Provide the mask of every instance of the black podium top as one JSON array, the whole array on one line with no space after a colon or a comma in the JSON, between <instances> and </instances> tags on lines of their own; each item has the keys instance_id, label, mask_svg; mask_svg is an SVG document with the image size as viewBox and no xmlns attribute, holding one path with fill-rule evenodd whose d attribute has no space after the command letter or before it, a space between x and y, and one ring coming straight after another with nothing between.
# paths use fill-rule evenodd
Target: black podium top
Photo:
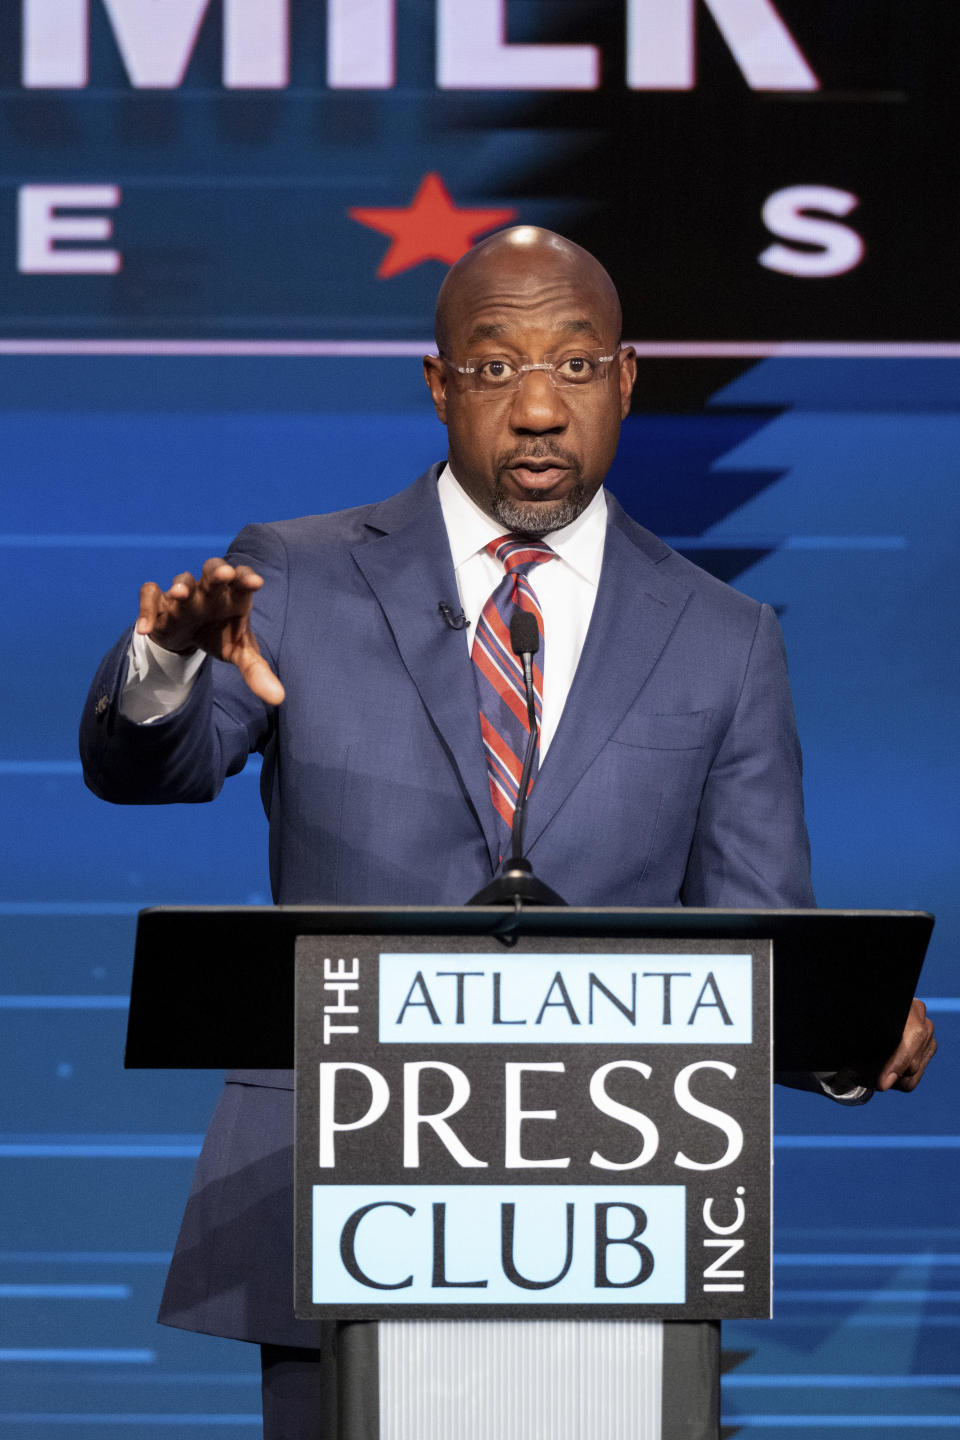
<instances>
[{"instance_id":1,"label":"black podium top","mask_svg":"<svg viewBox=\"0 0 960 1440\"><path fill-rule=\"evenodd\" d=\"M294 1049L294 948L297 935L352 935L495 936L504 944L505 955L526 937L542 936L648 939L774 940L774 1059L779 1070L835 1070L850 1063L880 1066L898 1043L933 927L933 915L911 910L608 910L536 907L519 911L445 906L386 909L340 906L159 906L139 913L125 1063L133 1068L290 1068Z\"/></svg>"},{"instance_id":2,"label":"black podium top","mask_svg":"<svg viewBox=\"0 0 960 1440\"><path fill-rule=\"evenodd\" d=\"M778 1070L836 1070L850 1063L877 1067L896 1049L934 924L928 912L811 910L526 908L515 912L503 908L258 906L254 907L155 907L139 914L125 1063L128 1068L290 1068L293 1062L294 952L297 935L338 934L496 937L506 952L525 939L544 936L661 939L772 940L774 947L774 1057Z\"/></svg>"}]
</instances>

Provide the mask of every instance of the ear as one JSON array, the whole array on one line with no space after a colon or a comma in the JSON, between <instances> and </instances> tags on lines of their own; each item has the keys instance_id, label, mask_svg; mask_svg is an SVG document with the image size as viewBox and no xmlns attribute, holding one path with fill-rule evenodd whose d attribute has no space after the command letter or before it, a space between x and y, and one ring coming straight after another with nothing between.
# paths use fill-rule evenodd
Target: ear
<instances>
[{"instance_id":1,"label":"ear","mask_svg":"<svg viewBox=\"0 0 960 1440\"><path fill-rule=\"evenodd\" d=\"M619 380L621 403L621 418L625 419L629 413L632 393L636 379L637 371L636 351L630 345L619 350Z\"/></svg>"},{"instance_id":2,"label":"ear","mask_svg":"<svg viewBox=\"0 0 960 1440\"><path fill-rule=\"evenodd\" d=\"M441 423L446 424L446 390L448 377L447 368L440 357L432 355L426 355L423 360L424 378L430 390L437 415Z\"/></svg>"}]
</instances>

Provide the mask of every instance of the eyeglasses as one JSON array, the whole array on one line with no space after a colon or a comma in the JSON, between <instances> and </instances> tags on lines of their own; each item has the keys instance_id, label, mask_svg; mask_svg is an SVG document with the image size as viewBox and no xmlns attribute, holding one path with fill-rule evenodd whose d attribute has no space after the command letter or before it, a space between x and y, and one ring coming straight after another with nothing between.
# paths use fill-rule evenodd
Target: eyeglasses
<instances>
[{"instance_id":1,"label":"eyeglasses","mask_svg":"<svg viewBox=\"0 0 960 1440\"><path fill-rule=\"evenodd\" d=\"M544 371L555 388L581 388L605 380L619 351L619 346L611 355L595 350L576 350L544 356L541 362L530 362L524 358L499 356L480 359L468 358L464 365L456 365L445 357L440 357L447 366L463 379L464 388L472 392L491 396L518 390L525 372Z\"/></svg>"}]
</instances>

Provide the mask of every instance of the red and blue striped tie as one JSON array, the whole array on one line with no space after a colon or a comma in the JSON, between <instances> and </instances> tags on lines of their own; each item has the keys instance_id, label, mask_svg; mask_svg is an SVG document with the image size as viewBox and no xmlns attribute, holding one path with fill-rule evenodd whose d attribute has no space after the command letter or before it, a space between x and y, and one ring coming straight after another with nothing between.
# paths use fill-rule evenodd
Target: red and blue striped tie
<instances>
[{"instance_id":1,"label":"red and blue striped tie","mask_svg":"<svg viewBox=\"0 0 960 1440\"><path fill-rule=\"evenodd\" d=\"M556 558L556 552L543 542L506 534L490 542L485 549L505 566L506 575L485 604L477 625L472 653L478 689L481 730L487 758L491 796L501 824L501 852L506 853L515 810L529 730L522 664L511 648L509 620L515 606L534 614L540 634L539 664L533 666L536 712L539 723L542 705L544 630L540 606L527 575L538 565ZM530 786L538 765L535 759Z\"/></svg>"}]
</instances>

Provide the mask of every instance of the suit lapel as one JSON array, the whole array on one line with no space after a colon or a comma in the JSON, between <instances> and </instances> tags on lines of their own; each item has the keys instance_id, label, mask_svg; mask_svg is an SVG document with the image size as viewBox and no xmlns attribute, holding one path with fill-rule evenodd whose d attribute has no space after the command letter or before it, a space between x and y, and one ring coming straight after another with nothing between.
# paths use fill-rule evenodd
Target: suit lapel
<instances>
[{"instance_id":1,"label":"suit lapel","mask_svg":"<svg viewBox=\"0 0 960 1440\"><path fill-rule=\"evenodd\" d=\"M458 592L442 512L437 497L435 468L408 490L374 508L367 521L369 529L381 531L379 537L353 547L352 555L380 604L393 633L399 653L442 740L452 758L489 849L492 869L497 865L499 846L479 723L477 694L464 632L448 628L439 612L440 601L458 609Z\"/></svg>"},{"instance_id":2,"label":"suit lapel","mask_svg":"<svg viewBox=\"0 0 960 1440\"><path fill-rule=\"evenodd\" d=\"M600 583L588 633L561 720L529 799L525 843L529 851L627 713L659 659L688 600L689 589L658 572L655 560L670 553L667 547L625 517L619 507L607 497L610 511Z\"/></svg>"}]
</instances>

